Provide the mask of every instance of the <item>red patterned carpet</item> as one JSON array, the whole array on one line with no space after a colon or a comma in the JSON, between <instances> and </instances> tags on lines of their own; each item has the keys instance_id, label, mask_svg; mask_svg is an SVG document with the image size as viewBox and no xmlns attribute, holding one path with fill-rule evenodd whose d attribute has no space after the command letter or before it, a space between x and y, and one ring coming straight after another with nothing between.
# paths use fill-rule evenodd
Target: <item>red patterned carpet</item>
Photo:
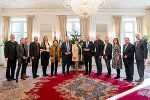
<instances>
[{"instance_id":1,"label":"red patterned carpet","mask_svg":"<svg viewBox=\"0 0 150 100\"><path fill-rule=\"evenodd\" d=\"M119 100L150 100L150 86L147 86L147 87L139 89L133 92L118 99Z\"/></svg>"},{"instance_id":2,"label":"red patterned carpet","mask_svg":"<svg viewBox=\"0 0 150 100\"><path fill-rule=\"evenodd\" d=\"M34 99L39 100L67 100L65 99L72 100L101 100L106 99L121 93L135 87L132 83L129 83L124 81L116 80L113 78L107 78L103 77L107 74L104 73L103 75L99 76L95 76L93 72L91 77L83 75L84 71L81 71L79 76L75 76L73 71L71 74L72 75L63 77L62 74L58 74L58 76L56 77L45 77L47 78L42 77L39 82L35 83L35 87L29 91L24 93L27 95L27 98L24 99L26 100ZM112 74L112 77L116 76L114 75L116 74Z\"/></svg>"}]
</instances>

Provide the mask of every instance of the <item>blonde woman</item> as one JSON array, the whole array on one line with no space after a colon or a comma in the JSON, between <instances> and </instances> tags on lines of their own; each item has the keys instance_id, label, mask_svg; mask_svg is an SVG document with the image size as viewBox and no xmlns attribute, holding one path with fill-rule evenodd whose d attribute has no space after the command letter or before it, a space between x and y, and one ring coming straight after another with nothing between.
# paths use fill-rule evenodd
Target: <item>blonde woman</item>
<instances>
[{"instance_id":1,"label":"blonde woman","mask_svg":"<svg viewBox=\"0 0 150 100\"><path fill-rule=\"evenodd\" d=\"M75 70L75 72L78 77L78 71L79 61L81 61L81 57L82 57L81 53L82 55L81 51L82 53L81 48L79 44L79 40L77 39L76 38L75 43L72 47L72 60L75 64L75 68L74 66Z\"/></svg>"}]
</instances>

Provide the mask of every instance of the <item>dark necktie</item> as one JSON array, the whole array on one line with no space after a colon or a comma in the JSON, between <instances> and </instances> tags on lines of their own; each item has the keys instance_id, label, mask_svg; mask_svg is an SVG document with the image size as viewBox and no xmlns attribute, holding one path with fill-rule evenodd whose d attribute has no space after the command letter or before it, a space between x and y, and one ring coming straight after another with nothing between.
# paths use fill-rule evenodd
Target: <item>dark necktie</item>
<instances>
[{"instance_id":1,"label":"dark necktie","mask_svg":"<svg viewBox=\"0 0 150 100\"><path fill-rule=\"evenodd\" d=\"M37 43L38 53L38 57L39 55L39 46L37 42L36 45Z\"/></svg>"}]
</instances>

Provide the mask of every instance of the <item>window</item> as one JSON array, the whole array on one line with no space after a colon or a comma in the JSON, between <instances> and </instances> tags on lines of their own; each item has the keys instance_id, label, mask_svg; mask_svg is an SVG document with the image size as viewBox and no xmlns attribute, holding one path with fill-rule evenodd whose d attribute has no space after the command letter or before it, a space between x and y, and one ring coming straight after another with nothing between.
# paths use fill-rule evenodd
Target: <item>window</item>
<instances>
[{"instance_id":1,"label":"window","mask_svg":"<svg viewBox=\"0 0 150 100\"><path fill-rule=\"evenodd\" d=\"M122 29L121 42L121 46L123 47L124 42L124 38L127 37L129 38L131 43L133 44L135 41L135 34L137 29L136 26L136 18L122 18Z\"/></svg>"},{"instance_id":2,"label":"window","mask_svg":"<svg viewBox=\"0 0 150 100\"><path fill-rule=\"evenodd\" d=\"M9 37L10 35L10 34L14 34L15 36L15 40L19 43L21 38L23 38L27 37L27 27L26 18L11 18L10 21L10 30Z\"/></svg>"},{"instance_id":3,"label":"window","mask_svg":"<svg viewBox=\"0 0 150 100\"><path fill-rule=\"evenodd\" d=\"M71 34L72 33L77 32L79 36L80 34L80 19L78 18L74 19L67 19L67 29L66 36L69 36L70 38Z\"/></svg>"}]
</instances>

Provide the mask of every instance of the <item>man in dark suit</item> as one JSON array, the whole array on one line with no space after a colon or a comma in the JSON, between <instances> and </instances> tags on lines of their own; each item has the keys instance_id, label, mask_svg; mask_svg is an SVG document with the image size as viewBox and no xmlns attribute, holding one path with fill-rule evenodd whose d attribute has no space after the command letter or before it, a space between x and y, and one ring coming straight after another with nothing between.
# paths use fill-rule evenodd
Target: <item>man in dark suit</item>
<instances>
[{"instance_id":1,"label":"man in dark suit","mask_svg":"<svg viewBox=\"0 0 150 100\"><path fill-rule=\"evenodd\" d=\"M7 41L5 44L4 50L5 58L6 62L7 60L7 64L6 75L7 81L15 80L14 76L16 67L17 55L16 57L17 53L17 50L16 49L18 44L15 40L14 42L15 38L15 37L12 33L10 36L10 41ZM11 76L10 73L10 69L11 71Z\"/></svg>"},{"instance_id":2,"label":"man in dark suit","mask_svg":"<svg viewBox=\"0 0 150 100\"><path fill-rule=\"evenodd\" d=\"M66 41L62 43L61 47L62 59L62 72L64 77L65 75L65 67L67 63L67 75L70 75L69 71L70 65L71 67L72 57L72 45L73 44L69 43L69 38L67 35L66 40Z\"/></svg>"},{"instance_id":3,"label":"man in dark suit","mask_svg":"<svg viewBox=\"0 0 150 100\"><path fill-rule=\"evenodd\" d=\"M100 36L98 35L96 35L96 40L94 42L94 52L95 60L97 68L97 73L93 75L98 75L99 77L102 73L102 64L101 60L103 55L104 45L103 41L101 39L100 41Z\"/></svg>"},{"instance_id":4,"label":"man in dark suit","mask_svg":"<svg viewBox=\"0 0 150 100\"><path fill-rule=\"evenodd\" d=\"M136 35L136 40L138 40L134 43L135 49L135 57L137 65L137 67L140 78L141 79L135 81L138 82L138 85L142 84L142 83L144 80L144 71L145 67L144 63L146 62L148 53L147 42L146 41L141 39L141 35L142 34L138 33Z\"/></svg>"},{"instance_id":5,"label":"man in dark suit","mask_svg":"<svg viewBox=\"0 0 150 100\"><path fill-rule=\"evenodd\" d=\"M32 70L33 78L36 78L40 76L38 75L37 74L38 67L40 56L40 44L38 42L38 38L36 35L34 38L34 42L30 43L30 56L32 60Z\"/></svg>"},{"instance_id":6,"label":"man in dark suit","mask_svg":"<svg viewBox=\"0 0 150 100\"><path fill-rule=\"evenodd\" d=\"M133 44L131 44L129 38L125 38L125 43L123 47L123 59L125 67L126 77L127 78L123 80L129 81L133 81L134 67L134 53L135 49Z\"/></svg>"},{"instance_id":7,"label":"man in dark suit","mask_svg":"<svg viewBox=\"0 0 150 100\"><path fill-rule=\"evenodd\" d=\"M83 43L83 47L82 48L83 50L82 51L83 51L83 55L84 55L84 63L85 63L86 73L84 75L88 75L89 74L89 76L91 76L91 69L92 69L92 55L93 55L93 49L94 49L94 45L92 41L89 41L90 38L89 36L86 36L86 41ZM89 69L89 70L88 70ZM88 72L89 71L89 72Z\"/></svg>"},{"instance_id":8,"label":"man in dark suit","mask_svg":"<svg viewBox=\"0 0 150 100\"><path fill-rule=\"evenodd\" d=\"M105 37L105 41L104 50L104 56L103 57L105 61L107 67L108 73L109 74L105 75L105 77L110 78L111 76L111 70L110 61L112 58L112 44L109 43L109 41L108 37Z\"/></svg>"},{"instance_id":9,"label":"man in dark suit","mask_svg":"<svg viewBox=\"0 0 150 100\"><path fill-rule=\"evenodd\" d=\"M20 69L22 65L21 74L21 79L24 80L26 79L23 77L23 75L26 69L27 53L28 54L27 46L25 44L25 40L23 37L20 41L20 44L18 44L17 49L18 63L18 68L16 74L16 82L18 82L18 77L20 70Z\"/></svg>"}]
</instances>

